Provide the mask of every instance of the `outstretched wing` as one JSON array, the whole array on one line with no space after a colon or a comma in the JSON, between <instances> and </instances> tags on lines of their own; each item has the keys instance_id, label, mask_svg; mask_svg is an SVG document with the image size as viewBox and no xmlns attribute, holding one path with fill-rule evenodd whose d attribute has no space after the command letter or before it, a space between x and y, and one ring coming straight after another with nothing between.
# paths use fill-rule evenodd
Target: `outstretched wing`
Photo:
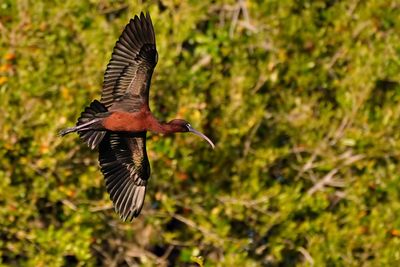
<instances>
[{"instance_id":1,"label":"outstretched wing","mask_svg":"<svg viewBox=\"0 0 400 267\"><path fill-rule=\"evenodd\" d=\"M101 170L104 175L106 183L106 187L116 211L124 221L131 220L139 215L143 206L146 190L147 181L150 175L150 168L146 151L146 132L136 134L114 133L108 133L99 146L99 159Z\"/></svg>"},{"instance_id":2,"label":"outstretched wing","mask_svg":"<svg viewBox=\"0 0 400 267\"><path fill-rule=\"evenodd\" d=\"M119 102L128 99L134 107L129 107L134 111L143 104L148 103L149 88L153 71L157 63L158 57L156 46L154 29L152 23L149 13L145 15L141 12L140 17L135 16L126 26L114 48L111 59L107 67L104 77L103 87L101 101L107 108L111 107L115 102Z\"/></svg>"}]
</instances>

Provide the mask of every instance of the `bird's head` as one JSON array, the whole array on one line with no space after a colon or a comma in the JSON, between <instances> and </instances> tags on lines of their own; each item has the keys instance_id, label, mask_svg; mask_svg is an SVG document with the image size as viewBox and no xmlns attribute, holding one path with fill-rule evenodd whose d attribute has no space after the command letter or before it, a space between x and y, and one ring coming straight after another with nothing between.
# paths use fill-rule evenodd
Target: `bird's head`
<instances>
[{"instance_id":1,"label":"bird's head","mask_svg":"<svg viewBox=\"0 0 400 267\"><path fill-rule=\"evenodd\" d=\"M172 120L168 123L170 126L173 132L190 132L194 134L199 136L208 142L214 150L215 145L213 143L207 136L200 132L194 129L190 124L190 123L184 120L180 119L176 119Z\"/></svg>"}]
</instances>

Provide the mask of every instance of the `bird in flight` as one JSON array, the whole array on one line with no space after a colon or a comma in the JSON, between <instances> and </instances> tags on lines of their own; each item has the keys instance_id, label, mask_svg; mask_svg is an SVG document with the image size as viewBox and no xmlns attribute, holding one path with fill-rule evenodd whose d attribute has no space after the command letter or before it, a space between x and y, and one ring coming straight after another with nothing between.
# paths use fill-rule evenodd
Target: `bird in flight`
<instances>
[{"instance_id":1,"label":"bird in flight","mask_svg":"<svg viewBox=\"0 0 400 267\"><path fill-rule=\"evenodd\" d=\"M191 132L203 138L214 148L213 142L206 136L192 127L187 121L180 119L175 119L168 122L161 122L154 117L149 108L149 91L152 75L158 59L154 29L149 13L141 13L139 17L135 16L125 27L114 48L111 59L105 71L101 100L94 100L81 114L77 122L76 126L65 129L60 132L61 136L74 132L78 133L81 139L92 149L99 148L99 162L101 170L105 178L106 187L116 211L124 221L131 221L140 214L144 201L147 183L150 176L150 168L146 150L146 131L164 134L182 132Z\"/></svg>"}]
</instances>

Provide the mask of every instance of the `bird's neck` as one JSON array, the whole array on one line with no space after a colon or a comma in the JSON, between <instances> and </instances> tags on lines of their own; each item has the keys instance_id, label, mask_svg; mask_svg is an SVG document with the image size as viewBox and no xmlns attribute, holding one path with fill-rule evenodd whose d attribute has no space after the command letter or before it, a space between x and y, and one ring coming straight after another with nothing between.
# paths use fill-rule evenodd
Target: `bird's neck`
<instances>
[{"instance_id":1,"label":"bird's neck","mask_svg":"<svg viewBox=\"0 0 400 267\"><path fill-rule=\"evenodd\" d=\"M174 133L175 132L171 124L163 122L161 122L151 115L148 120L148 125L147 130L152 132L164 134Z\"/></svg>"}]
</instances>

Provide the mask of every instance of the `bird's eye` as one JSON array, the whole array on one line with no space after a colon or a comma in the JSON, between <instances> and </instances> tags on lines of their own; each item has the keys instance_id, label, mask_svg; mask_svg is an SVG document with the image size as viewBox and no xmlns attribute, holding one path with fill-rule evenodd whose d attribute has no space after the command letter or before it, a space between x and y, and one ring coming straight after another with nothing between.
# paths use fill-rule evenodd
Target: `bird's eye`
<instances>
[{"instance_id":1,"label":"bird's eye","mask_svg":"<svg viewBox=\"0 0 400 267\"><path fill-rule=\"evenodd\" d=\"M186 126L191 128L191 126L188 122L186 125Z\"/></svg>"}]
</instances>

